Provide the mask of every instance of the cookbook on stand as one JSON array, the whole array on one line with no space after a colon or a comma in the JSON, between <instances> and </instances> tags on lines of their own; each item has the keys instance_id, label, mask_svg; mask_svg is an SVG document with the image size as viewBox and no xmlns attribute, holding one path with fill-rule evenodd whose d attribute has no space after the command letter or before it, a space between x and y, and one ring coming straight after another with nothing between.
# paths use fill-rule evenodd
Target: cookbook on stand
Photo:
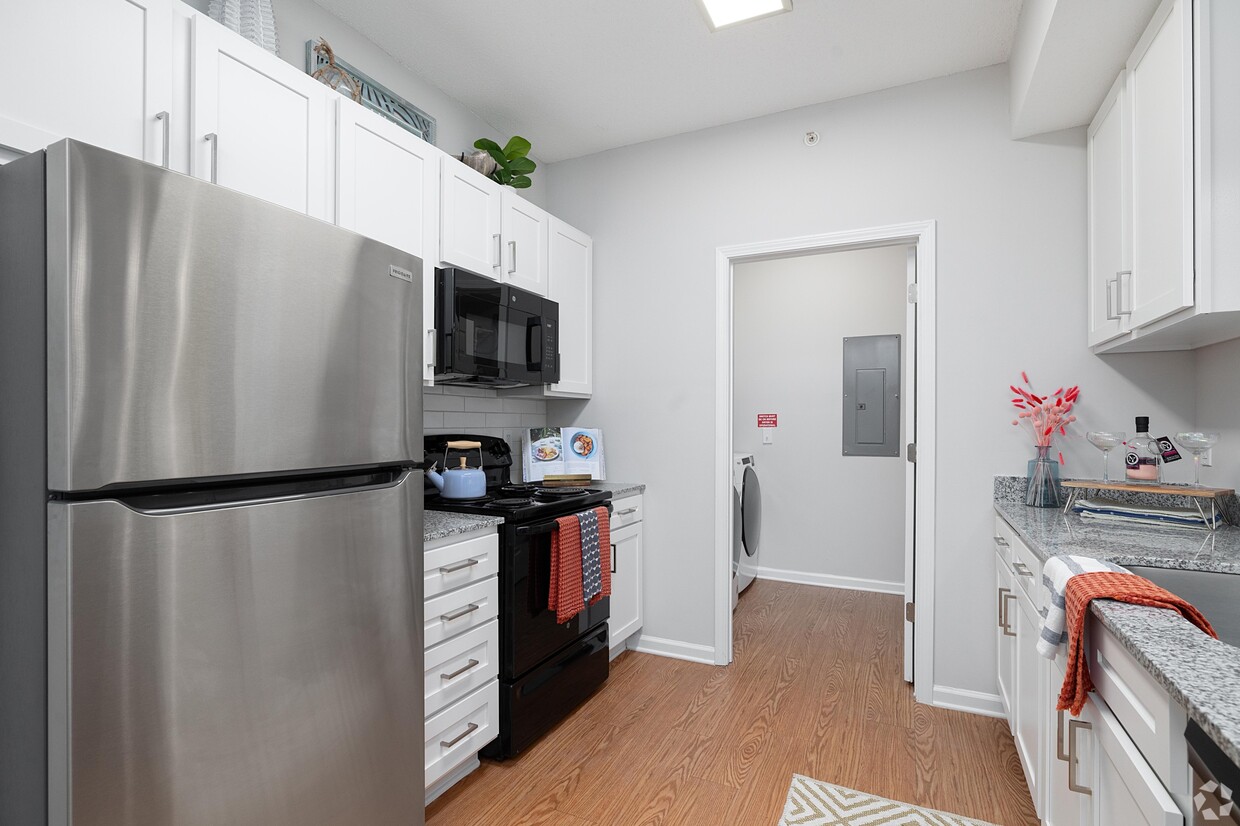
<instances>
[{"instance_id":1,"label":"cookbook on stand","mask_svg":"<svg viewBox=\"0 0 1240 826\"><path fill-rule=\"evenodd\" d=\"M590 480L601 481L605 479L605 463L602 430L594 428L568 427L529 428L523 435L523 477L526 482L542 482L549 477L589 474Z\"/></svg>"}]
</instances>

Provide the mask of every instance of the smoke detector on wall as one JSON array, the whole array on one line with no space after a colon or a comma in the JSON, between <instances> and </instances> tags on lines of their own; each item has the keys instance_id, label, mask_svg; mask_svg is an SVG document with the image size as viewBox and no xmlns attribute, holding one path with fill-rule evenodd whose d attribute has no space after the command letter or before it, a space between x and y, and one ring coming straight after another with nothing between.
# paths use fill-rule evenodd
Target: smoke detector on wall
<instances>
[{"instance_id":1,"label":"smoke detector on wall","mask_svg":"<svg viewBox=\"0 0 1240 826\"><path fill-rule=\"evenodd\" d=\"M819 134L815 131L807 131L804 136L804 144L811 147L817 145L820 140Z\"/></svg>"}]
</instances>

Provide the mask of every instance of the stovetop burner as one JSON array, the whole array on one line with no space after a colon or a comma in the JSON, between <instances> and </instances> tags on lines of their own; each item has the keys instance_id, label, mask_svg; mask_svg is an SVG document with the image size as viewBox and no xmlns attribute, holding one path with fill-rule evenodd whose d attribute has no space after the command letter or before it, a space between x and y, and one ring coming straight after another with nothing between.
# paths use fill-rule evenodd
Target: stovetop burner
<instances>
[{"instance_id":1,"label":"stovetop burner","mask_svg":"<svg viewBox=\"0 0 1240 826\"><path fill-rule=\"evenodd\" d=\"M539 489L537 486L529 484L515 484L503 484L499 489L500 494L504 494L528 497L534 495Z\"/></svg>"}]
</instances>

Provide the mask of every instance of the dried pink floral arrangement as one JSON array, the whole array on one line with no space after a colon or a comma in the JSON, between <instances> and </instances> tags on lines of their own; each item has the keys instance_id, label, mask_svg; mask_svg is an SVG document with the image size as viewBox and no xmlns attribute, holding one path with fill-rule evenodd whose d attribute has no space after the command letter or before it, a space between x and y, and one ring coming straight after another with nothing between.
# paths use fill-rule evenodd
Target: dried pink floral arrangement
<instances>
[{"instance_id":1,"label":"dried pink floral arrangement","mask_svg":"<svg viewBox=\"0 0 1240 826\"><path fill-rule=\"evenodd\" d=\"M1029 423L1034 434L1036 446L1049 448L1056 430L1062 435L1066 435L1066 426L1076 421L1077 417L1070 413L1079 395L1079 387L1060 388L1048 395L1042 397L1033 391L1026 372L1021 371L1021 377L1025 387L1010 386L1010 390L1016 395L1010 400L1018 412L1016 419L1012 420L1012 425L1019 426L1022 420ZM1060 465L1064 464L1063 454L1059 452L1058 457Z\"/></svg>"}]
</instances>

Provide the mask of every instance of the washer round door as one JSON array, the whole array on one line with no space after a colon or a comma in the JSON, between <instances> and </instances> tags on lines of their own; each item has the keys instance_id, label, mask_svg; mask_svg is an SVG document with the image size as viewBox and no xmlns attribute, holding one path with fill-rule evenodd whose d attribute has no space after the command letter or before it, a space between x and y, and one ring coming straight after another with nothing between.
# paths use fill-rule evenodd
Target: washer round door
<instances>
[{"instance_id":1,"label":"washer round door","mask_svg":"<svg viewBox=\"0 0 1240 826\"><path fill-rule=\"evenodd\" d=\"M742 543L751 563L755 563L758 552L761 529L761 494L758 476L752 467L746 467L743 477L742 512Z\"/></svg>"}]
</instances>

